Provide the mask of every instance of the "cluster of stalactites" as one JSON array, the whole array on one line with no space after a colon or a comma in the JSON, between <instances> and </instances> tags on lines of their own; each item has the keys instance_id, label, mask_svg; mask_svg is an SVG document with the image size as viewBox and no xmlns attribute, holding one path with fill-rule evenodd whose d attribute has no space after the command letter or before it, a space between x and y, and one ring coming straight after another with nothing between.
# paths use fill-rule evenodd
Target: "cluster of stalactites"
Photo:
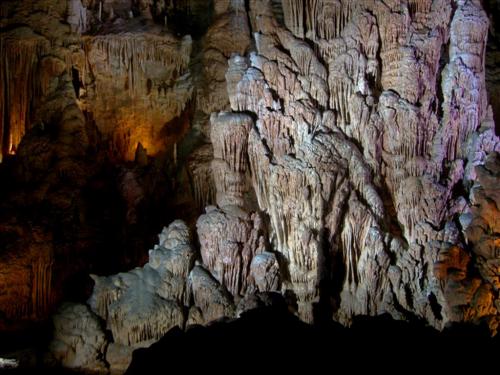
<instances>
[{"instance_id":1,"label":"cluster of stalactites","mask_svg":"<svg viewBox=\"0 0 500 375\"><path fill-rule=\"evenodd\" d=\"M160 37L155 37L151 35L144 37L136 35L121 34L117 36L98 36L89 38L86 47L87 54L94 49L99 53L103 55L104 67L109 73L116 74L116 71L127 74L128 80L126 86L134 92L139 90L144 91L144 84L143 80L147 68L147 64L159 64L165 68L168 73L169 79L174 81L186 73L190 58L192 42L189 36L184 37L181 42L164 36ZM146 88L149 92L152 88ZM159 92L162 88L158 88Z\"/></svg>"},{"instance_id":2,"label":"cluster of stalactites","mask_svg":"<svg viewBox=\"0 0 500 375\"><path fill-rule=\"evenodd\" d=\"M253 124L252 118L248 115L242 114L220 113L211 117L211 136L214 152L214 158L212 162L212 168L217 194L217 204L221 207L232 204L241 207L245 207L249 187L247 181L248 163L247 150L248 134Z\"/></svg>"},{"instance_id":3,"label":"cluster of stalactites","mask_svg":"<svg viewBox=\"0 0 500 375\"><path fill-rule=\"evenodd\" d=\"M5 155L15 154L20 142L30 124L30 117L33 106L33 102L39 91L39 82L36 77L39 58L45 46L37 37L16 37L3 34L0 38L0 54L2 58L0 62L0 163Z\"/></svg>"},{"instance_id":4,"label":"cluster of stalactites","mask_svg":"<svg viewBox=\"0 0 500 375\"><path fill-rule=\"evenodd\" d=\"M300 38L306 37L312 40L321 39L330 39L339 37L342 31L352 16L354 7L356 6L355 1L345 0L282 0L285 23L289 30L296 36Z\"/></svg>"}]
</instances>

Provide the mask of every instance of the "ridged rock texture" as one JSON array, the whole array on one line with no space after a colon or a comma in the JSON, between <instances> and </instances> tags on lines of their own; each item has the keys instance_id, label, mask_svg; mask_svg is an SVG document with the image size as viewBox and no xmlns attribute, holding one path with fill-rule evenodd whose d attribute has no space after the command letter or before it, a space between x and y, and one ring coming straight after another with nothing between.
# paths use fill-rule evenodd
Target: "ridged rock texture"
<instances>
[{"instance_id":1,"label":"ridged rock texture","mask_svg":"<svg viewBox=\"0 0 500 375\"><path fill-rule=\"evenodd\" d=\"M159 242L149 253L149 262L143 267L108 277L91 276L95 282L94 291L88 302L91 311L85 314L94 316L100 330L100 318L105 322L105 326L111 333L111 342L96 348L96 344L88 343L87 335L81 334L81 342L68 342L68 335L79 335L73 332L76 328L67 328L64 322L73 320L80 322L80 318L71 316L75 309L88 309L87 305L75 305L70 309L64 308L54 317L55 337L49 349L48 358L54 358L66 367L76 368L82 370L93 370L87 362L93 365L86 353L92 350L95 358L102 358L103 370L107 366L118 372L126 370L133 350L138 347L148 346L159 339L170 329L176 326L183 328L187 319L186 312L190 304L192 292L188 278L193 267L196 253L191 244L190 231L182 221L175 221L159 235ZM72 356L65 355L59 341L65 342L68 350L73 350L76 358L67 363ZM82 330L90 330L86 323ZM75 346L82 345L84 350ZM69 329L71 333L65 332Z\"/></svg>"},{"instance_id":2,"label":"ridged rock texture","mask_svg":"<svg viewBox=\"0 0 500 375\"><path fill-rule=\"evenodd\" d=\"M17 322L46 319L66 292L56 285L69 285L68 280L82 277L81 272L101 272L99 262L117 265L114 272L121 268L120 263L144 262L145 255L134 255L134 246L144 253L144 246L138 238L151 223L144 223L145 211L163 202L176 186L174 174L177 167L177 144L188 130L194 89L190 69L193 39L176 31L176 16L190 6L188 1L166 2L152 12L148 1L27 0L9 1L0 3L0 173L2 201L0 211L0 284L0 327L13 328ZM121 238L128 250L116 246L119 257L111 260L113 250L109 251L110 262L94 258L110 237ZM152 21L161 14L170 17L172 25ZM190 14L202 14L203 3L190 7ZM155 224L149 237L162 226ZM122 224L121 234L113 233Z\"/></svg>"},{"instance_id":3,"label":"ridged rock texture","mask_svg":"<svg viewBox=\"0 0 500 375\"><path fill-rule=\"evenodd\" d=\"M269 302L274 292L285 296L290 309L308 324L332 319L348 326L355 316L389 314L396 319L419 319L440 330L455 322L486 323L495 335L500 325L499 181L500 141L494 130L498 107L498 49L491 41L498 40L496 6L493 1L466 0L228 0L214 1L44 0L0 3L0 52L0 136L2 165L15 167L16 174L36 199L82 220L84 201L77 195L98 160L120 164L116 189L124 203L122 214L129 225L119 235L147 220L143 209L147 202L154 212L168 210L149 196L158 188L177 202L176 220L160 234L160 241L137 268L110 276L92 276L95 285L87 305L64 305L54 319L56 329L51 358L78 369L124 372L134 349L152 344L170 329L237 317L241 312ZM34 224L1 219L0 238L17 239L0 254L0 282L10 286L0 290L0 317L31 319L47 315L55 304L55 275L62 269L57 230L46 232ZM78 311L85 316L68 326ZM91 232L81 225L81 237ZM64 354L77 350L75 358ZM111 333L102 339L103 329Z\"/></svg>"},{"instance_id":4,"label":"ridged rock texture","mask_svg":"<svg viewBox=\"0 0 500 375\"><path fill-rule=\"evenodd\" d=\"M48 362L52 361L67 368L78 370L82 369L96 373L101 373L105 372L107 368L102 355L107 346L107 340L99 319L87 306L75 304L65 303L60 308L53 318L54 327L56 332L49 348L51 355L46 358Z\"/></svg>"},{"instance_id":5,"label":"ridged rock texture","mask_svg":"<svg viewBox=\"0 0 500 375\"><path fill-rule=\"evenodd\" d=\"M487 48L486 53L486 82L489 101L492 106L496 123L496 131L498 135L500 132L500 121L497 120L500 118L500 2L496 0L485 0L483 4L489 16L489 31Z\"/></svg>"},{"instance_id":6,"label":"ridged rock texture","mask_svg":"<svg viewBox=\"0 0 500 375\"><path fill-rule=\"evenodd\" d=\"M313 321L313 306L324 298L334 300L333 317L346 323L357 314L377 315L386 311L397 317L413 314L425 319L436 328L442 328L449 322L486 318L494 331L498 324L498 290L489 277L477 277L475 271L484 261L476 243L463 241L464 228L458 218L463 214L479 215L469 190L477 179L477 166L483 164L487 155L500 149L486 95L484 63L489 20L478 1L381 1L283 1L285 28L273 17L269 1L251 1L257 51L248 57L249 66L231 99L233 111L253 112L258 119L247 143L254 187L260 208L270 216L272 244L287 259L289 279L283 281L284 288L292 290L297 296L300 317ZM461 258L460 274L451 281L443 280L439 270L444 258L455 261Z\"/></svg>"}]
</instances>

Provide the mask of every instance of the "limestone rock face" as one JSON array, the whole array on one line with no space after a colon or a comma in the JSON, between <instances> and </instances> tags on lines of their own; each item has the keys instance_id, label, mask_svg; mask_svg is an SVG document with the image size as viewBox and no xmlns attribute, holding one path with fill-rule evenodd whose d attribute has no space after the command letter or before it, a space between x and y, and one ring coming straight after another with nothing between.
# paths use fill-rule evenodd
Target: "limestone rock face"
<instances>
[{"instance_id":1,"label":"limestone rock face","mask_svg":"<svg viewBox=\"0 0 500 375\"><path fill-rule=\"evenodd\" d=\"M265 250L265 230L262 220L257 213L249 214L236 207L230 207L223 209L217 209L213 207L209 207L206 214L202 215L197 222L198 235L200 240L201 252L203 263L216 279L222 284L235 296L243 296L256 288L250 272L250 266L252 261L257 254Z\"/></svg>"},{"instance_id":2,"label":"limestone rock face","mask_svg":"<svg viewBox=\"0 0 500 375\"><path fill-rule=\"evenodd\" d=\"M101 373L106 372L107 368L102 356L106 349L107 341L104 333L101 327L101 323L96 315L92 313L88 307L84 305L66 303L62 306L53 318L54 326L54 337L49 348L49 355L48 360L54 360L61 364L65 367L77 370L90 371L97 373Z\"/></svg>"},{"instance_id":3,"label":"limestone rock face","mask_svg":"<svg viewBox=\"0 0 500 375\"><path fill-rule=\"evenodd\" d=\"M0 263L3 265L0 272L0 285L2 286L0 294L0 306L4 318L13 325L16 320L35 320L46 315L50 310L53 300L52 280L54 269L54 250L51 238L39 228L27 226L15 221L5 225L0 226L0 233L7 238L11 238L11 245L0 254Z\"/></svg>"},{"instance_id":4,"label":"limestone rock face","mask_svg":"<svg viewBox=\"0 0 500 375\"><path fill-rule=\"evenodd\" d=\"M232 0L216 1L45 0L0 3L0 93L0 161L14 165L16 177L26 190L17 203L28 197L37 209L47 203L59 213L79 212L70 218L78 223L83 215L78 193L93 166L88 158L103 158L109 164L134 160L134 168L122 166L117 185L128 225L139 225L141 205L148 200L148 185L168 185L154 177L141 183L142 171L157 168L159 155L169 155L170 184L184 197L192 194L192 207L178 216L195 215L164 229L145 266L111 276L93 277L96 286L88 303L113 336L108 346L100 337L76 341L77 332L98 332L96 318L81 306L63 309L65 317L80 309L85 318L73 328L59 325L57 354L84 348L67 366L98 368L103 357L114 372L125 370L133 349L150 345L171 329L236 317L243 311L267 304L275 293L281 293L303 321L312 323L330 318L349 326L355 316L389 314L398 320L416 316L439 330L454 322L486 322L494 334L500 325L499 182L500 141L495 131L498 52L486 39L498 40L496 6L491 1L465 0ZM56 254L49 235L29 234L30 225L1 220L0 239L26 235L26 242L14 241L0 255L0 281L9 286L0 292L0 316L34 318L50 311Z\"/></svg>"},{"instance_id":5,"label":"limestone rock face","mask_svg":"<svg viewBox=\"0 0 500 375\"><path fill-rule=\"evenodd\" d=\"M193 294L194 308L189 311L189 324L204 324L226 317L233 317L235 313L235 309L232 297L225 287L220 284L207 270L200 266L195 266L189 275L189 279Z\"/></svg>"},{"instance_id":6,"label":"limestone rock face","mask_svg":"<svg viewBox=\"0 0 500 375\"><path fill-rule=\"evenodd\" d=\"M76 64L82 85L78 94L82 109L91 115L102 137L109 140L111 152L118 157L133 160L137 146L140 142L150 155L154 155L166 149L166 143L170 141L162 136L168 131L165 126L183 113L192 94L191 79L187 68L190 60L192 38L187 36L181 40L169 35L161 35L159 30L152 29L148 32L141 30L132 33L127 27L108 34L84 36L85 65L81 67Z\"/></svg>"},{"instance_id":7,"label":"limestone rock face","mask_svg":"<svg viewBox=\"0 0 500 375\"><path fill-rule=\"evenodd\" d=\"M171 224L169 228L165 228L160 237L160 243L149 254L149 262L142 268L137 268L129 272L107 277L92 276L95 282L94 292L89 300L89 304L94 312L107 322L107 327L111 330L114 342L118 344L133 347L147 346L161 337L171 328L175 326L183 327L185 320L183 306L189 306L191 295L187 283L187 277L194 264L195 253L191 246L189 232L185 224L179 221Z\"/></svg>"},{"instance_id":8,"label":"limestone rock face","mask_svg":"<svg viewBox=\"0 0 500 375\"><path fill-rule=\"evenodd\" d=\"M399 318L410 312L422 317L439 329L452 320L475 320L478 309L494 325L499 310L483 308L497 298L489 278L476 279L470 272L470 261L478 268L480 263L460 237L459 216L474 205L458 187L469 188L477 178L475 166L484 163L485 155L499 149L487 103L484 65L488 20L480 5L472 1L374 2L282 1L285 27L278 22L270 1L255 1L250 4L257 51L247 59L232 57L228 74L228 90L233 111L252 112L257 116L256 126L250 131L248 145L252 182L260 207L270 218L272 243L286 260L289 277L283 280L283 289L296 294L301 318L313 321L313 307L323 296L318 285L331 285L329 293L337 302L333 317L347 323L353 315L389 312ZM461 273L452 281L442 282L441 275L456 265ZM464 299L457 300L458 295L470 295ZM333 279L342 284L333 288Z\"/></svg>"}]
</instances>

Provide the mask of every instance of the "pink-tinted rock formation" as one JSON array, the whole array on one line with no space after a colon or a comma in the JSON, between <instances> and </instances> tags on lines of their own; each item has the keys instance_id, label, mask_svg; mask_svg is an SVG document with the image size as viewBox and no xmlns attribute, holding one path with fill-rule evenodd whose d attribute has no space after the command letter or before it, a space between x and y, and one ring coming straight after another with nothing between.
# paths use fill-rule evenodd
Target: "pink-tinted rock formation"
<instances>
[{"instance_id":1,"label":"pink-tinted rock formation","mask_svg":"<svg viewBox=\"0 0 500 375\"><path fill-rule=\"evenodd\" d=\"M458 318L446 307L452 297L432 272L441 252L453 245L463 247L457 226L458 215L469 208L468 197L456 192L459 186L468 186L475 178L474 165L483 163L485 153L498 151L499 143L494 134L486 99L484 64L488 20L479 4L469 1L458 2L454 12L451 2L337 2L317 1L283 2L286 30L271 16L270 1L252 2L257 49L231 98L233 110L254 112L258 119L249 139L249 153L253 182L260 208L268 213L278 249L287 259L290 278L282 284L296 293L299 303L299 315L312 321L311 304L318 301L318 284L321 273L343 272L343 284L335 316L344 322L357 314L377 314L387 311L398 317L406 310L421 316L438 328ZM475 302L472 298L460 304L460 320L474 319L467 312ZM494 322L498 313L488 309L487 318ZM320 258L336 260L331 266ZM331 17L318 17L317 12Z\"/></svg>"},{"instance_id":2,"label":"pink-tinted rock formation","mask_svg":"<svg viewBox=\"0 0 500 375\"><path fill-rule=\"evenodd\" d=\"M5 57L0 63L0 154L21 182L33 189L32 200L83 217L78 191L98 162L121 163L117 186L128 228L139 225L152 191L162 185L181 209L173 213L189 223L174 222L162 235L146 266L107 277L96 277L90 307L110 328L114 339L107 351L111 367L125 369L132 348L149 345L174 326L184 327L232 317L257 304L263 293L277 291L285 295L301 320L313 323L326 317L348 325L356 316L388 313L398 320L416 316L439 330L454 322L486 322L495 334L500 322L500 298L498 192L500 139L495 135L497 52L487 41L488 34L496 41L496 16L485 13L495 5L477 0L334 0L265 0L197 1L67 1L42 0L0 4L0 50ZM28 236L26 250L19 252L20 242L0 255L7 270L0 277L9 286L0 297L0 308L9 318L45 315L53 301L51 279L58 252L49 245L37 252L39 241ZM0 225L0 233L26 233L27 224ZM156 205L154 211L166 211L166 206ZM19 306L10 302L19 297Z\"/></svg>"}]
</instances>

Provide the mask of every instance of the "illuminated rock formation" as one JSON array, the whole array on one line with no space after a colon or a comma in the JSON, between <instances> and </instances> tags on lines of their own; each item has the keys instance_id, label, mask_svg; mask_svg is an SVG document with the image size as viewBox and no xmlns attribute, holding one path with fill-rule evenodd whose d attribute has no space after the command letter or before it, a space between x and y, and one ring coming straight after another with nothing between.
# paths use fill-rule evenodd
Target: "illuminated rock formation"
<instances>
[{"instance_id":1,"label":"illuminated rock formation","mask_svg":"<svg viewBox=\"0 0 500 375\"><path fill-rule=\"evenodd\" d=\"M199 88L197 94L198 109L202 111L205 115L209 115L215 111L220 111L228 108L228 99L225 75L227 68L227 61L233 53L244 54L250 46L251 41L247 15L243 1L239 0L216 2L215 11L215 17L204 38L203 44L202 61L202 79L199 83Z\"/></svg>"},{"instance_id":2,"label":"illuminated rock formation","mask_svg":"<svg viewBox=\"0 0 500 375\"><path fill-rule=\"evenodd\" d=\"M470 206L457 189L475 180L474 165L482 164L486 153L499 150L489 117L484 80L484 53L488 22L483 10L473 1L459 1L454 12L450 1L426 2L283 1L285 29L274 19L270 1L253 1L251 13L255 24L257 53L250 56L250 65L238 83L230 82L232 110L253 112L257 117L256 128L250 132L248 151L254 187L260 208L269 215L276 248L287 259L289 279L283 281L283 288L292 290L297 295L300 317L312 321L312 307L321 297L318 287L323 278L343 279L334 317L348 323L353 315L390 312L396 317L404 316L405 310L422 317L438 328L450 321L475 319L474 290L469 299L455 303L453 294L441 284L433 269L440 256L445 257L451 246L467 247L459 237L458 215ZM494 301L496 293L490 285L481 289L482 300ZM498 310L479 308L494 326ZM469 282L473 276L466 273L462 280ZM457 305L460 315L447 307Z\"/></svg>"},{"instance_id":3,"label":"illuminated rock formation","mask_svg":"<svg viewBox=\"0 0 500 375\"><path fill-rule=\"evenodd\" d=\"M201 209L215 202L216 190L211 166L213 155L213 150L212 145L206 144L193 152L188 161L188 166L194 199L199 209Z\"/></svg>"},{"instance_id":4,"label":"illuminated rock formation","mask_svg":"<svg viewBox=\"0 0 500 375\"><path fill-rule=\"evenodd\" d=\"M233 317L235 314L235 309L232 297L225 287L220 284L207 270L200 266L195 266L190 274L189 279L193 294L194 307L189 310L189 315L188 324L204 324L226 317Z\"/></svg>"},{"instance_id":5,"label":"illuminated rock formation","mask_svg":"<svg viewBox=\"0 0 500 375\"><path fill-rule=\"evenodd\" d=\"M196 59L200 61L194 69L199 71L194 80L196 88L196 109L192 124L193 130L192 137L200 136L203 144L192 153L191 161L197 159L195 163L189 163L188 167L193 179L193 190L200 209L203 209L206 205L215 204L215 189L211 167L213 155L209 153L212 149L210 145L210 117L212 113L229 109L228 86L226 82L231 80L236 83L238 76L232 78L230 73L226 74L228 60L234 54L244 55L250 47L251 39L247 13L242 0L228 1L214 1L214 17L202 41L202 50ZM202 155L203 160L198 159L198 155Z\"/></svg>"},{"instance_id":6,"label":"illuminated rock formation","mask_svg":"<svg viewBox=\"0 0 500 375\"><path fill-rule=\"evenodd\" d=\"M213 292L210 288L200 293L199 281L193 281L193 272L195 253L191 245L190 231L182 221L175 221L159 235L159 243L149 253L149 262L143 267L108 277L91 276L95 282L94 292L88 302L92 311L85 305L64 305L60 312L54 317L55 329L54 338L49 349L49 359L55 360L66 367L103 372L108 365L112 372L123 373L130 362L134 348L147 346L161 338L169 329L175 326L184 327L187 317L184 311L190 306L192 296L191 285L196 285L193 289L195 302L199 301L201 310L206 313L207 304L211 310L217 304L210 296ZM111 331L112 341L108 344L100 328L101 318L104 322L105 327ZM202 294L206 300L200 299Z\"/></svg>"},{"instance_id":7,"label":"illuminated rock formation","mask_svg":"<svg viewBox=\"0 0 500 375\"><path fill-rule=\"evenodd\" d=\"M251 275L251 263L256 255L266 250L266 230L258 212L248 213L247 210L251 208L249 165L247 155L248 141L248 135L253 124L252 118L248 115L222 112L211 116L211 136L214 152L214 158L212 166L216 189L216 200L219 207L207 207L206 213L199 218L197 222L198 235L201 247L201 255L203 263L216 279L237 299L255 291L255 283Z\"/></svg>"},{"instance_id":8,"label":"illuminated rock formation","mask_svg":"<svg viewBox=\"0 0 500 375\"><path fill-rule=\"evenodd\" d=\"M107 341L104 332L101 327L101 323L96 315L92 313L88 307L83 305L65 303L53 317L54 329L55 335L49 348L48 361L55 361L67 368L84 371L89 371L97 373L103 373L107 371L107 366L102 356L107 346Z\"/></svg>"},{"instance_id":9,"label":"illuminated rock formation","mask_svg":"<svg viewBox=\"0 0 500 375\"><path fill-rule=\"evenodd\" d=\"M78 193L94 166L88 158L122 164L116 186L124 207L125 221L132 226L141 223L140 205L148 199L148 185L176 187L182 219L164 230L145 267L107 277L94 277L95 285L89 304L114 336L107 349L97 348L112 367L124 371L133 348L150 345L174 326L185 327L233 317L265 300L266 292L281 292L302 320L312 323L328 318L349 325L355 316L390 314L396 319L419 318L440 330L455 322L486 322L494 334L500 323L500 296L498 194L500 140L495 134L495 84L498 72L496 51L487 48L488 33L497 38L482 4L491 7L490 1L466 0L263 0L185 1L71 0L64 4L47 0L0 7L0 51L5 57L0 63L0 157L15 161L16 177L27 191L18 201L28 196L36 209L47 202L62 216L75 211L71 224L84 220ZM1 281L10 286L0 297L0 309L8 317L34 317L48 313L53 299L53 272L57 251L29 237L27 250L19 251L24 242L17 242L0 255ZM0 233L26 234L29 225L0 226ZM162 171L141 184L148 168ZM75 334L60 326L61 336ZM196 228L197 238L191 238L188 228ZM61 352L82 344L70 343ZM76 328L87 330L86 322Z\"/></svg>"},{"instance_id":10,"label":"illuminated rock formation","mask_svg":"<svg viewBox=\"0 0 500 375\"><path fill-rule=\"evenodd\" d=\"M180 40L168 35L160 35L159 30L131 32L126 29L114 33L84 37L85 66L76 65L82 84L79 94L81 108L91 114L102 136L109 142L110 152L117 157L133 161L137 147L140 142L150 155L155 155L166 149L166 145L174 143L178 139L169 139L164 135L168 133L168 126L171 121L181 116L191 98L192 92L191 78L187 69L190 59L192 39L188 36Z\"/></svg>"},{"instance_id":11,"label":"illuminated rock formation","mask_svg":"<svg viewBox=\"0 0 500 375\"><path fill-rule=\"evenodd\" d=\"M159 243L149 254L149 262L142 268L137 268L129 272L107 277L92 276L95 282L94 292L88 302L94 312L107 322L107 327L112 331L114 343L134 347L148 345L157 340L171 328L175 326L183 327L184 321L183 306L189 306L191 295L187 283L187 277L194 263L195 253L191 246L189 231L183 222L178 221L173 223L161 233Z\"/></svg>"},{"instance_id":12,"label":"illuminated rock formation","mask_svg":"<svg viewBox=\"0 0 500 375\"><path fill-rule=\"evenodd\" d=\"M42 82L34 78L38 71L38 64L43 51L48 49L48 41L32 32L29 28L20 28L0 35L0 52L3 57L0 72L0 163L4 155L15 154L20 143L31 121L30 115L34 105L33 101L40 94Z\"/></svg>"}]
</instances>

